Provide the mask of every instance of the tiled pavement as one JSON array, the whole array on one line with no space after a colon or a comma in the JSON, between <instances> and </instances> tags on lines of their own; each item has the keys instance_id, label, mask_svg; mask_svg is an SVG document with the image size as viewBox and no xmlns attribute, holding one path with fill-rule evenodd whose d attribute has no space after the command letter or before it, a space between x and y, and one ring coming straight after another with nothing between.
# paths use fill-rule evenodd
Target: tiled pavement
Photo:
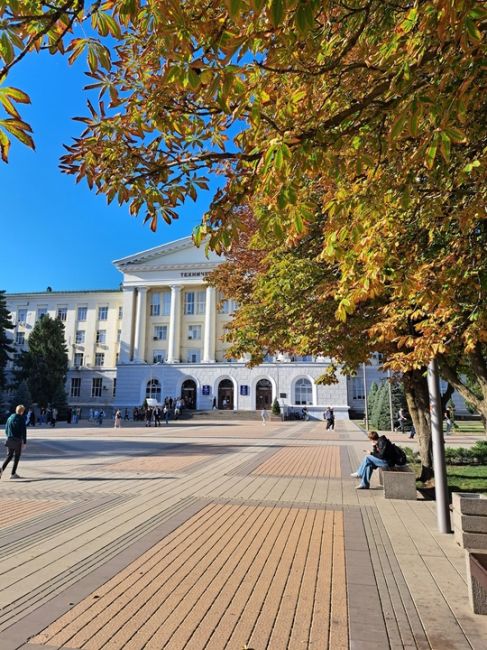
<instances>
[{"instance_id":1,"label":"tiled pavement","mask_svg":"<svg viewBox=\"0 0 487 650\"><path fill-rule=\"evenodd\" d=\"M472 614L468 603L463 551L456 546L451 535L437 534L433 502L385 501L379 489L357 492L349 475L366 447L365 435L350 423L338 423L337 431L323 432L323 422L240 422L230 423L181 423L157 429L126 427L119 432L109 428L38 430L32 433L18 472L27 479L11 483L5 474L0 485L0 650L51 650L55 649L126 650L240 650L246 646L255 650L427 648L461 650L487 648L487 618Z\"/></svg>"}]
</instances>

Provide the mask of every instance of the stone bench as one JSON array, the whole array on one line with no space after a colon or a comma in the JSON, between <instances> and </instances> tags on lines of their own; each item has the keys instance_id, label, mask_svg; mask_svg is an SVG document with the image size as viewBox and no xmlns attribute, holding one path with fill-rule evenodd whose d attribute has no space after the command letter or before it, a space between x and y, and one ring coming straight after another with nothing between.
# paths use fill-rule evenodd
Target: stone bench
<instances>
[{"instance_id":1,"label":"stone bench","mask_svg":"<svg viewBox=\"0 0 487 650\"><path fill-rule=\"evenodd\" d=\"M487 615L487 495L472 493L453 493L452 497L453 507L453 524L455 540L461 547L465 549L468 587L470 602L474 613L478 614Z\"/></svg>"},{"instance_id":2,"label":"stone bench","mask_svg":"<svg viewBox=\"0 0 487 650\"><path fill-rule=\"evenodd\" d=\"M413 469L408 465L402 466L395 466L388 468L379 468L379 482L384 490L384 497L390 499L416 500L417 496L416 489L416 475Z\"/></svg>"}]
</instances>

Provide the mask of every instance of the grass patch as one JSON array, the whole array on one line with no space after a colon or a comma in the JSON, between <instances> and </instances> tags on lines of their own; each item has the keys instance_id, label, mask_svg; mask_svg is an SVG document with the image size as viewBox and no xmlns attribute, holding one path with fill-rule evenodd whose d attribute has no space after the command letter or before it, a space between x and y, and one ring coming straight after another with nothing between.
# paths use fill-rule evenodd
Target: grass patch
<instances>
[{"instance_id":1,"label":"grass patch","mask_svg":"<svg viewBox=\"0 0 487 650\"><path fill-rule=\"evenodd\" d=\"M458 492L487 492L487 466L480 465L474 466L447 466L447 479L450 490Z\"/></svg>"},{"instance_id":2,"label":"grass patch","mask_svg":"<svg viewBox=\"0 0 487 650\"><path fill-rule=\"evenodd\" d=\"M483 425L481 421L467 420L463 421L456 421L453 429L451 433L454 434L466 434L485 435L485 431Z\"/></svg>"}]
</instances>

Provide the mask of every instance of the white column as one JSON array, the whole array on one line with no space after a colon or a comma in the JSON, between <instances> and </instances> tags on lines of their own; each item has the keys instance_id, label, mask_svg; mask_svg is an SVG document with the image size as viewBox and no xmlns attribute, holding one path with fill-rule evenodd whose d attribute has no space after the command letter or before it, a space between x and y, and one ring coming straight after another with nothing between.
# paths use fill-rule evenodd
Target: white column
<instances>
[{"instance_id":1,"label":"white column","mask_svg":"<svg viewBox=\"0 0 487 650\"><path fill-rule=\"evenodd\" d=\"M145 355L146 322L147 304L147 287L138 287L137 292L137 303L135 327L134 361L143 363Z\"/></svg>"},{"instance_id":2,"label":"white column","mask_svg":"<svg viewBox=\"0 0 487 650\"><path fill-rule=\"evenodd\" d=\"M133 357L134 316L135 294L135 290L133 287L123 288L122 321L122 325L120 341L119 363L125 364L130 362Z\"/></svg>"},{"instance_id":3,"label":"white column","mask_svg":"<svg viewBox=\"0 0 487 650\"><path fill-rule=\"evenodd\" d=\"M216 295L215 288L208 286L206 290L205 318L204 329L204 346L202 363L214 363L215 361L216 340L215 335L216 311Z\"/></svg>"},{"instance_id":4,"label":"white column","mask_svg":"<svg viewBox=\"0 0 487 650\"><path fill-rule=\"evenodd\" d=\"M168 352L167 359L168 363L176 363L180 362L180 332L181 310L181 287L174 284L171 288L171 297L170 318L168 340Z\"/></svg>"}]
</instances>

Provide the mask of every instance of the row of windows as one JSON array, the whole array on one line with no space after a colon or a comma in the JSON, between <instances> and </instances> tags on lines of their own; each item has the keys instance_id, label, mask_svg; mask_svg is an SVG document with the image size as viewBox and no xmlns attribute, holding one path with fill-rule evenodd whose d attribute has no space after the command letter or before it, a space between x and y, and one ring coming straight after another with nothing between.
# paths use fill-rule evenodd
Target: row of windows
<instances>
[{"instance_id":1,"label":"row of windows","mask_svg":"<svg viewBox=\"0 0 487 650\"><path fill-rule=\"evenodd\" d=\"M92 378L91 383L91 397L102 397L104 391L108 390L107 387L103 386L103 382L102 378ZM76 377L71 379L70 396L73 398L81 396L81 377ZM112 396L115 397L116 393L116 379L113 380Z\"/></svg>"},{"instance_id":2,"label":"row of windows","mask_svg":"<svg viewBox=\"0 0 487 650\"><path fill-rule=\"evenodd\" d=\"M94 359L94 365L97 367L103 367L105 364L105 353L100 352L96 352ZM82 367L84 364L84 353L76 352L74 355L74 366L78 367ZM117 363L118 361L118 353L117 355Z\"/></svg>"},{"instance_id":3,"label":"row of windows","mask_svg":"<svg viewBox=\"0 0 487 650\"><path fill-rule=\"evenodd\" d=\"M187 340L201 340L202 332L202 325L189 325L187 331ZM154 333L153 340L157 340L159 341L163 340L167 340L168 334L168 325L155 325L154 328Z\"/></svg>"},{"instance_id":4,"label":"row of windows","mask_svg":"<svg viewBox=\"0 0 487 650\"><path fill-rule=\"evenodd\" d=\"M82 306L77 308L77 318L78 322L84 322L87 320L88 308L87 306ZM25 324L27 320L27 316L28 310L25 308L19 308L17 311L17 324ZM66 321L68 312L68 306L58 306L56 312L56 317L62 321ZM98 309L98 321L104 321L108 320L108 314L109 306L100 306ZM37 318L40 319L48 313L48 309L47 306L42 306L37 308ZM118 319L121 320L123 316L123 309L120 305L118 308Z\"/></svg>"},{"instance_id":5,"label":"row of windows","mask_svg":"<svg viewBox=\"0 0 487 650\"><path fill-rule=\"evenodd\" d=\"M205 314L206 308L206 290L200 291L186 291L184 294L184 315L201 315ZM171 307L171 294L168 292L151 293L150 316L169 316ZM236 310L237 306L236 302L232 300L222 300L220 303L220 313L231 314Z\"/></svg>"},{"instance_id":6,"label":"row of windows","mask_svg":"<svg viewBox=\"0 0 487 650\"><path fill-rule=\"evenodd\" d=\"M201 315L205 313L206 307L206 291L189 291L184 293L184 314L189 315ZM171 294L168 292L151 293L150 316L169 316L171 305ZM220 303L220 312L226 314L231 314L236 310L237 306L236 302L232 300L222 300ZM77 308L77 322L84 322L87 320L88 310L88 306L81 306ZM56 317L62 321L67 321L68 310L68 306L57 306ZM26 324L28 310L20 307L17 311L17 324ZM108 306L100 306L98 309L98 321L104 321L108 320ZM37 308L37 318L41 318L47 314L48 310L47 306L41 306ZM118 308L118 319L121 320L123 316L123 309L120 305Z\"/></svg>"}]
</instances>

